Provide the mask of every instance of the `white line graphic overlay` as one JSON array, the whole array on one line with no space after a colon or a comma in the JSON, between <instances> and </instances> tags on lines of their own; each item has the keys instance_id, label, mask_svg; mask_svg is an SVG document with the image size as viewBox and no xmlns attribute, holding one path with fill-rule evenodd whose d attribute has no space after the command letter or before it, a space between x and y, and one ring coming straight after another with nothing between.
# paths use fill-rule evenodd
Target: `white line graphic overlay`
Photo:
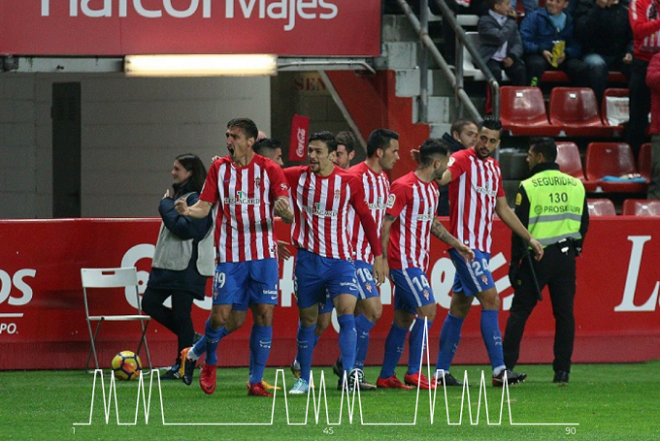
<instances>
[{"instance_id":1,"label":"white line graphic overlay","mask_svg":"<svg viewBox=\"0 0 660 441\"><path fill-rule=\"evenodd\" d=\"M135 417L133 421L120 422L115 376L111 373L108 391L106 392L103 369L95 369L89 417L88 422L73 423L74 426L88 426L92 424L97 383L99 377L103 400L105 424L109 425L113 407L113 398L117 425L137 425L141 401L144 414L145 424L149 424L152 394L154 387L154 378L156 379L162 425L167 426L266 426L275 424L274 417L279 390L275 389L269 422L166 422L159 372L155 369L149 372L149 389L147 395L145 374L140 372L137 391ZM348 423L353 424L356 407L356 397L361 426L413 426L417 424L420 396L420 384L417 388L413 420L409 422L390 423L382 422L365 422L357 376L350 392L346 374L344 374L338 420L334 422L330 421L329 409L327 400L325 374L321 372L317 398L317 387L311 387L307 397L304 422L292 422L290 418L287 390L284 369L277 369L274 384L276 389L281 379L286 413L286 424L290 426L305 426L309 424L310 402L313 406L314 422L318 426L322 416L321 405L325 406L325 426L342 426L345 401L347 407ZM502 424L506 395L509 424L513 426L579 426L579 423L522 423L513 421L509 387L505 378L500 404L499 420L495 421L490 420L488 408L486 375L482 369L479 387L476 415L473 416L467 370L465 373L460 412L458 421L451 421L449 403L446 386L443 386L446 415L446 424L450 426L463 425L463 412L467 404L470 425L479 425L482 397L486 415L486 424L490 426L498 426ZM426 321L423 337L423 347L421 363L426 353L426 365L427 375L431 380L428 345L428 327ZM434 424L437 393L437 389L429 392L430 425ZM315 384L313 371L310 376L310 384ZM441 370L436 373L444 378L445 372Z\"/></svg>"}]
</instances>

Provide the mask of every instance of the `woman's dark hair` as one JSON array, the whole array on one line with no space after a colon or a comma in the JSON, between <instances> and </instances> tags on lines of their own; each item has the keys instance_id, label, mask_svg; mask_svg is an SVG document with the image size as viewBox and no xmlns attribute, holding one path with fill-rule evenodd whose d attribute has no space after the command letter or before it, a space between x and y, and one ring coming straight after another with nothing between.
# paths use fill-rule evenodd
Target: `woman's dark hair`
<instances>
[{"instance_id":1,"label":"woman's dark hair","mask_svg":"<svg viewBox=\"0 0 660 441\"><path fill-rule=\"evenodd\" d=\"M186 170L192 173L192 174L188 180L188 183L190 190L200 193L205 182L207 173L206 168L200 158L193 154L188 153L180 155L175 158Z\"/></svg>"}]
</instances>

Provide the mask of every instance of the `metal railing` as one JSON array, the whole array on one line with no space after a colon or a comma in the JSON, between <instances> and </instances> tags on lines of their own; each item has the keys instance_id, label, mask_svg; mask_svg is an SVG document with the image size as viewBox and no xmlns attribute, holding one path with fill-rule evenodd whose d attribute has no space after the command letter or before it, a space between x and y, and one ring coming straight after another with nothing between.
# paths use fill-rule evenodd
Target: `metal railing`
<instances>
[{"instance_id":1,"label":"metal railing","mask_svg":"<svg viewBox=\"0 0 660 441\"><path fill-rule=\"evenodd\" d=\"M428 82L428 55L430 54L438 65L454 90L457 104L456 113L459 117L463 115L464 107L476 122L481 122L484 118L474 105L464 88L463 61L463 47L465 47L471 55L474 63L483 73L490 89L492 105L492 116L499 119L500 102L499 97L499 84L479 54L477 49L467 37L464 30L457 22L453 13L444 0L433 0L442 13L443 26L450 26L456 35L456 42L455 75L428 33L429 11L427 0L420 0L420 16L419 20L406 0L396 0L399 5L420 38L421 47L419 64L420 72L420 87L419 114L421 122L428 122L429 87Z\"/></svg>"}]
</instances>

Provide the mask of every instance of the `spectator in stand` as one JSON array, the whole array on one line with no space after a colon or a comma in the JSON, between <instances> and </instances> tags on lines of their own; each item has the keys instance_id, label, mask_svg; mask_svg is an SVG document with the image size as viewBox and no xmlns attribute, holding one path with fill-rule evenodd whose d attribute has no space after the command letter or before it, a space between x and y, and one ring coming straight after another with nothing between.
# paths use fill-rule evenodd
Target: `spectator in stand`
<instances>
[{"instance_id":1,"label":"spectator in stand","mask_svg":"<svg viewBox=\"0 0 660 441\"><path fill-rule=\"evenodd\" d=\"M446 3L453 12L455 17L457 15L484 15L488 13L488 8L486 0L446 0ZM447 24L443 23L442 27L443 35L443 56L449 65L455 64L456 42L456 38L454 30ZM430 11L435 15L442 16L442 12L436 5L434 0L429 0Z\"/></svg>"},{"instance_id":2,"label":"spectator in stand","mask_svg":"<svg viewBox=\"0 0 660 441\"><path fill-rule=\"evenodd\" d=\"M539 8L539 0L522 0L525 16L530 14ZM516 18L518 16L517 9L517 0L511 0L511 9L514 13Z\"/></svg>"},{"instance_id":3,"label":"spectator in stand","mask_svg":"<svg viewBox=\"0 0 660 441\"><path fill-rule=\"evenodd\" d=\"M525 65L522 60L523 50L521 38L515 18L515 13L511 9L511 0L487 0L489 8L488 14L481 16L478 23L479 43L478 53L486 62L498 83L502 83L502 69L511 79L513 85L520 86L526 85L526 74Z\"/></svg>"},{"instance_id":4,"label":"spectator in stand","mask_svg":"<svg viewBox=\"0 0 660 441\"><path fill-rule=\"evenodd\" d=\"M478 133L478 128L476 124L469 120L459 119L453 123L450 129L450 133L445 133L441 139L448 147L450 151L450 155L466 148L472 148L476 144ZM441 186L439 189L439 200L437 212L438 216L449 216L449 211L448 186Z\"/></svg>"},{"instance_id":5,"label":"spectator in stand","mask_svg":"<svg viewBox=\"0 0 660 441\"><path fill-rule=\"evenodd\" d=\"M629 18L634 40L634 54L629 85L630 107L630 116L627 129L627 142L631 147L636 157L646 137L646 130L648 126L648 116L651 105L651 94L646 83L646 75L649 62L654 54L660 51L660 16L659 12L660 2L656 0L631 0L629 8Z\"/></svg>"},{"instance_id":6,"label":"spectator in stand","mask_svg":"<svg viewBox=\"0 0 660 441\"><path fill-rule=\"evenodd\" d=\"M650 131L652 143L651 180L647 195L647 199L660 199L660 53L656 53L651 59L647 69L646 79L646 83L651 91L651 120Z\"/></svg>"},{"instance_id":7,"label":"spectator in stand","mask_svg":"<svg viewBox=\"0 0 660 441\"><path fill-rule=\"evenodd\" d=\"M589 78L588 71L588 65L580 59L581 51L580 45L574 35L574 27L572 17L563 11L569 3L565 0L547 0L544 8L535 11L527 16L520 25L520 32L525 54L524 59L527 69L527 79L532 86L537 86L545 70L563 70L576 85L591 86L585 81ZM565 45L563 51L558 49L562 40Z\"/></svg>"},{"instance_id":8,"label":"spectator in stand","mask_svg":"<svg viewBox=\"0 0 660 441\"><path fill-rule=\"evenodd\" d=\"M628 8L619 0L580 0L573 16L575 23L575 36L582 45L583 53L583 61L589 66L590 82L600 103L606 89L609 70L621 71L629 80L631 65L633 58L633 39L628 16Z\"/></svg>"}]
</instances>

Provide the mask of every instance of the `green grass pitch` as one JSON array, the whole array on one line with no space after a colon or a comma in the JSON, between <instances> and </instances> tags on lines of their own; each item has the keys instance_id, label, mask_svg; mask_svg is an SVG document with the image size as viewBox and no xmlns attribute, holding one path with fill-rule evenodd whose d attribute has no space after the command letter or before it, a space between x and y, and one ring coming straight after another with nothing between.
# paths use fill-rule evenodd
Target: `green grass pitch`
<instances>
[{"instance_id":1,"label":"green grass pitch","mask_svg":"<svg viewBox=\"0 0 660 441\"><path fill-rule=\"evenodd\" d=\"M117 440L172 439L271 440L332 439L355 440L482 439L486 440L547 439L642 440L660 439L660 361L636 364L575 365L568 386L560 387L552 383L552 368L546 365L519 366L518 370L528 372L528 382L510 388L508 400L505 396L501 425L492 425L500 421L502 390L490 387L490 369L485 366L456 366L451 372L461 380L466 370L470 380L469 389L473 422L479 416L477 424L471 425L466 395L459 426L463 388L448 388L446 407L443 389L438 390L432 424L428 391L420 391L415 422L416 391L379 390L361 394L362 416L356 399L352 425L349 421L349 399L345 398L340 422L341 392L336 390L337 380L330 368L315 368L316 379L324 371L327 384L327 406L330 424L326 420L325 400L321 400L319 423L315 422L314 403L310 403L306 425L288 425L283 391L278 392L271 426L273 399L246 396L247 369L219 369L218 387L213 395L205 395L198 386L197 375L192 386L187 387L180 381L161 382L162 395L154 382L147 424L142 400L138 403L138 382L117 382L116 391L120 422L133 424L137 415L136 425L117 425L114 396L107 425L100 379L92 401L93 375L80 371L17 371L0 373L0 440L77 440L98 439ZM288 396L289 422L299 424L305 421L306 396ZM488 410L483 395L479 406L479 381L482 370L486 373ZM367 379L375 381L379 368L366 368ZM276 369L268 368L265 377L271 384L275 382ZM209 423L263 423L267 425L203 425ZM294 381L289 371L285 368L286 384L289 389ZM107 401L110 381L107 375L104 379ZM92 425L73 425L88 422L93 403ZM166 423L190 423L190 425L163 425L163 412ZM376 425L386 423L411 423L415 425ZM510 425L509 405L513 422L526 425ZM405 367L399 367L398 372L402 378ZM147 395L150 381L145 375ZM555 425L534 425L530 423L551 423ZM447 424L447 411L452 424Z\"/></svg>"}]
</instances>

